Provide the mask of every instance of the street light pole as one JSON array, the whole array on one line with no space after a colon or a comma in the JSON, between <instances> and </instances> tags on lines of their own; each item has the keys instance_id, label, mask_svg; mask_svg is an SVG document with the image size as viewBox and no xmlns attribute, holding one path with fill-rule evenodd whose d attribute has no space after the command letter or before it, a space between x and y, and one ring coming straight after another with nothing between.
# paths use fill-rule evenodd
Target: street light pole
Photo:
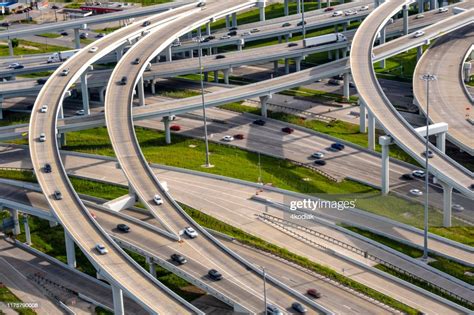
<instances>
[{"instance_id":1,"label":"street light pole","mask_svg":"<svg viewBox=\"0 0 474 315\"><path fill-rule=\"evenodd\" d=\"M302 19L301 24L302 22L302 31L303 39L305 39L306 33L305 23L304 12L304 7L305 1L303 0L298 0L298 3L301 9L301 13Z\"/></svg>"},{"instance_id":2,"label":"street light pole","mask_svg":"<svg viewBox=\"0 0 474 315\"><path fill-rule=\"evenodd\" d=\"M424 242L423 255L422 259L427 262L428 256L428 210L429 206L428 205L429 199L428 195L429 185L429 173L428 169L429 165L429 159L428 155L429 149L429 95L430 81L434 81L438 78L434 75L430 74L425 74L421 76L422 80L426 82L426 97L427 101L426 112L426 128L425 151L425 194L424 217Z\"/></svg>"},{"instance_id":3,"label":"street light pole","mask_svg":"<svg viewBox=\"0 0 474 315\"><path fill-rule=\"evenodd\" d=\"M264 304L264 314L267 314L267 304L266 287L266 272L264 267L262 267L263 282Z\"/></svg>"},{"instance_id":4,"label":"street light pole","mask_svg":"<svg viewBox=\"0 0 474 315\"><path fill-rule=\"evenodd\" d=\"M205 162L204 167L209 168L213 166L210 164L209 151L209 146L207 128L207 120L205 103L204 88L203 77L202 56L201 39L199 36L198 48L199 62L200 74L201 96L203 115L204 130L205 136L205 152L206 150L205 158Z\"/></svg>"}]
</instances>

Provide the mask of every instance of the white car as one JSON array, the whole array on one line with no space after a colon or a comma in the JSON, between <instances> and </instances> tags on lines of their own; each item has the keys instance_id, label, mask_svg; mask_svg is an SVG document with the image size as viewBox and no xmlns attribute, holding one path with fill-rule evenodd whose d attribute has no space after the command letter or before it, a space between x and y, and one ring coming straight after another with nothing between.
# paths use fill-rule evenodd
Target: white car
<instances>
[{"instance_id":1,"label":"white car","mask_svg":"<svg viewBox=\"0 0 474 315\"><path fill-rule=\"evenodd\" d=\"M324 157L324 153L320 152L316 152L311 155L313 158L320 159Z\"/></svg>"},{"instance_id":2,"label":"white car","mask_svg":"<svg viewBox=\"0 0 474 315\"><path fill-rule=\"evenodd\" d=\"M343 11L334 11L332 15L333 17L342 16L343 15Z\"/></svg>"},{"instance_id":3,"label":"white car","mask_svg":"<svg viewBox=\"0 0 474 315\"><path fill-rule=\"evenodd\" d=\"M163 203L163 201L161 197L162 196L156 195L153 197L153 201L158 205L162 205Z\"/></svg>"},{"instance_id":4,"label":"white car","mask_svg":"<svg viewBox=\"0 0 474 315\"><path fill-rule=\"evenodd\" d=\"M423 194L423 192L421 190L417 189L410 189L409 193L410 191L410 195L411 194L415 196L422 196Z\"/></svg>"},{"instance_id":5,"label":"white car","mask_svg":"<svg viewBox=\"0 0 474 315\"><path fill-rule=\"evenodd\" d=\"M68 68L62 70L60 75L63 76L67 76L69 73L70 72Z\"/></svg>"},{"instance_id":6,"label":"white car","mask_svg":"<svg viewBox=\"0 0 474 315\"><path fill-rule=\"evenodd\" d=\"M185 229L185 233L191 238L195 238L199 235L198 234L192 227L186 227Z\"/></svg>"},{"instance_id":7,"label":"white car","mask_svg":"<svg viewBox=\"0 0 474 315\"><path fill-rule=\"evenodd\" d=\"M221 40L229 39L232 37L228 35L225 35L220 37Z\"/></svg>"},{"instance_id":8,"label":"white car","mask_svg":"<svg viewBox=\"0 0 474 315\"><path fill-rule=\"evenodd\" d=\"M241 36L247 36L251 35L251 32L247 31L243 33L242 32Z\"/></svg>"},{"instance_id":9,"label":"white car","mask_svg":"<svg viewBox=\"0 0 474 315\"><path fill-rule=\"evenodd\" d=\"M416 31L413 35L414 38L417 38L422 36L426 33L425 32L420 30L421 31Z\"/></svg>"},{"instance_id":10,"label":"white car","mask_svg":"<svg viewBox=\"0 0 474 315\"><path fill-rule=\"evenodd\" d=\"M418 14L418 16L417 14L415 18L418 19L424 18L424 15L422 14Z\"/></svg>"},{"instance_id":11,"label":"white car","mask_svg":"<svg viewBox=\"0 0 474 315\"><path fill-rule=\"evenodd\" d=\"M414 170L412 173L413 176L419 178L424 178L425 176L425 172L422 170Z\"/></svg>"},{"instance_id":12,"label":"white car","mask_svg":"<svg viewBox=\"0 0 474 315\"><path fill-rule=\"evenodd\" d=\"M452 210L455 212L462 212L464 209L464 207L458 204L453 204L452 206Z\"/></svg>"},{"instance_id":13,"label":"white car","mask_svg":"<svg viewBox=\"0 0 474 315\"><path fill-rule=\"evenodd\" d=\"M363 6L359 8L359 11L368 11L369 10L369 6Z\"/></svg>"},{"instance_id":14,"label":"white car","mask_svg":"<svg viewBox=\"0 0 474 315\"><path fill-rule=\"evenodd\" d=\"M108 251L106 247L102 244L99 243L98 245L97 243L95 247L98 252L102 255L104 255L108 253Z\"/></svg>"},{"instance_id":15,"label":"white car","mask_svg":"<svg viewBox=\"0 0 474 315\"><path fill-rule=\"evenodd\" d=\"M98 47L94 47L96 46L92 47L89 49L90 54L91 53L93 53L97 51L98 49Z\"/></svg>"},{"instance_id":16,"label":"white car","mask_svg":"<svg viewBox=\"0 0 474 315\"><path fill-rule=\"evenodd\" d=\"M10 64L7 68L15 68L20 66L22 64L18 63L14 63Z\"/></svg>"},{"instance_id":17,"label":"white car","mask_svg":"<svg viewBox=\"0 0 474 315\"><path fill-rule=\"evenodd\" d=\"M443 13L448 11L448 8L444 7L438 9L438 13Z\"/></svg>"},{"instance_id":18,"label":"white car","mask_svg":"<svg viewBox=\"0 0 474 315\"><path fill-rule=\"evenodd\" d=\"M41 142L45 142L46 141L46 137L45 133L41 133L39 137L39 141Z\"/></svg>"},{"instance_id":19,"label":"white car","mask_svg":"<svg viewBox=\"0 0 474 315\"><path fill-rule=\"evenodd\" d=\"M76 115L80 116L85 115L85 110L79 110L75 112L75 116Z\"/></svg>"},{"instance_id":20,"label":"white car","mask_svg":"<svg viewBox=\"0 0 474 315\"><path fill-rule=\"evenodd\" d=\"M40 109L41 114L42 113L46 113L48 109L48 105L42 105Z\"/></svg>"},{"instance_id":21,"label":"white car","mask_svg":"<svg viewBox=\"0 0 474 315\"><path fill-rule=\"evenodd\" d=\"M357 13L357 11L352 10L348 10L344 12L345 16L347 16L356 15Z\"/></svg>"},{"instance_id":22,"label":"white car","mask_svg":"<svg viewBox=\"0 0 474 315\"><path fill-rule=\"evenodd\" d=\"M223 137L222 140L228 142L230 142L234 140L234 137L227 135Z\"/></svg>"}]
</instances>

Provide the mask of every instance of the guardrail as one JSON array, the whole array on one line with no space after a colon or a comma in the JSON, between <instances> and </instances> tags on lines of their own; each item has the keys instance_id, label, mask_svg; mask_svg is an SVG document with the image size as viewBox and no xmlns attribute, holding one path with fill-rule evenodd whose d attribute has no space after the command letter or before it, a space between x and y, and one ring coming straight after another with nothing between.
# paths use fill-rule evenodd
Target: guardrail
<instances>
[{"instance_id":1,"label":"guardrail","mask_svg":"<svg viewBox=\"0 0 474 315\"><path fill-rule=\"evenodd\" d=\"M29 172L33 172L35 170L32 168L26 168L10 167L0 167L0 170L4 170L19 171Z\"/></svg>"}]
</instances>

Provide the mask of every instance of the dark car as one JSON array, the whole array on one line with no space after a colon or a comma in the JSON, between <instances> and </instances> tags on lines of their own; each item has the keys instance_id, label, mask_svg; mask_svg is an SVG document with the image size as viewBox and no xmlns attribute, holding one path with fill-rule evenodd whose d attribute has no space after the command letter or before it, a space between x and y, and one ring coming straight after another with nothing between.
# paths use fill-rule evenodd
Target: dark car
<instances>
[{"instance_id":1,"label":"dark car","mask_svg":"<svg viewBox=\"0 0 474 315\"><path fill-rule=\"evenodd\" d=\"M294 129L289 127L285 127L281 129L281 131L286 133L290 134L294 132Z\"/></svg>"},{"instance_id":2,"label":"dark car","mask_svg":"<svg viewBox=\"0 0 474 315\"><path fill-rule=\"evenodd\" d=\"M340 143L336 142L338 143L335 143L331 144L331 148L338 151L343 150L345 148L344 144Z\"/></svg>"},{"instance_id":3,"label":"dark car","mask_svg":"<svg viewBox=\"0 0 474 315\"><path fill-rule=\"evenodd\" d=\"M414 180L414 176L412 174L408 173L407 174L403 174L401 177L401 179L406 180Z\"/></svg>"},{"instance_id":4,"label":"dark car","mask_svg":"<svg viewBox=\"0 0 474 315\"><path fill-rule=\"evenodd\" d=\"M53 197L57 200L61 200L63 199L62 194L60 191L56 190L53 195L55 196Z\"/></svg>"},{"instance_id":5,"label":"dark car","mask_svg":"<svg viewBox=\"0 0 474 315\"><path fill-rule=\"evenodd\" d=\"M117 225L117 230L121 231L122 232L126 233L130 232L130 227L127 225L122 223Z\"/></svg>"},{"instance_id":6,"label":"dark car","mask_svg":"<svg viewBox=\"0 0 474 315\"><path fill-rule=\"evenodd\" d=\"M214 58L217 59L223 59L227 57L224 55L218 55Z\"/></svg>"},{"instance_id":7,"label":"dark car","mask_svg":"<svg viewBox=\"0 0 474 315\"><path fill-rule=\"evenodd\" d=\"M104 33L100 33L96 35L96 38L101 38L105 37L105 34Z\"/></svg>"},{"instance_id":8,"label":"dark car","mask_svg":"<svg viewBox=\"0 0 474 315\"><path fill-rule=\"evenodd\" d=\"M123 76L120 81L119 84L122 85L126 85L128 80L126 76Z\"/></svg>"},{"instance_id":9,"label":"dark car","mask_svg":"<svg viewBox=\"0 0 474 315\"><path fill-rule=\"evenodd\" d=\"M427 155L428 158L432 158L434 155L434 153L430 150L428 150ZM423 151L422 154L424 156L426 156L426 151Z\"/></svg>"},{"instance_id":10,"label":"dark car","mask_svg":"<svg viewBox=\"0 0 474 315\"><path fill-rule=\"evenodd\" d=\"M45 164L43 169L44 173L51 173L52 169L51 165L48 163Z\"/></svg>"},{"instance_id":11,"label":"dark car","mask_svg":"<svg viewBox=\"0 0 474 315\"><path fill-rule=\"evenodd\" d=\"M282 27L287 27L291 26L291 23L287 22L283 24L282 23Z\"/></svg>"},{"instance_id":12,"label":"dark car","mask_svg":"<svg viewBox=\"0 0 474 315\"><path fill-rule=\"evenodd\" d=\"M175 254L177 253L171 255L171 260L181 265L185 264L186 262L187 264L187 261L185 257L179 254Z\"/></svg>"},{"instance_id":13,"label":"dark car","mask_svg":"<svg viewBox=\"0 0 474 315\"><path fill-rule=\"evenodd\" d=\"M237 31L231 31L227 33L227 35L232 36L236 36L237 35Z\"/></svg>"},{"instance_id":14,"label":"dark car","mask_svg":"<svg viewBox=\"0 0 474 315\"><path fill-rule=\"evenodd\" d=\"M288 47L293 47L298 46L298 43L290 43L289 42Z\"/></svg>"},{"instance_id":15,"label":"dark car","mask_svg":"<svg viewBox=\"0 0 474 315\"><path fill-rule=\"evenodd\" d=\"M81 33L80 35L80 39L87 39L88 35L87 33Z\"/></svg>"},{"instance_id":16,"label":"dark car","mask_svg":"<svg viewBox=\"0 0 474 315\"><path fill-rule=\"evenodd\" d=\"M324 160L316 160L315 159L314 164L322 166L326 165L326 161Z\"/></svg>"},{"instance_id":17,"label":"dark car","mask_svg":"<svg viewBox=\"0 0 474 315\"><path fill-rule=\"evenodd\" d=\"M9 27L13 24L10 22L4 22L0 25L3 27Z\"/></svg>"},{"instance_id":18,"label":"dark car","mask_svg":"<svg viewBox=\"0 0 474 315\"><path fill-rule=\"evenodd\" d=\"M59 6L55 5L54 5L50 8L54 10L55 10L59 9Z\"/></svg>"},{"instance_id":19,"label":"dark car","mask_svg":"<svg viewBox=\"0 0 474 315\"><path fill-rule=\"evenodd\" d=\"M244 138L244 135L242 134L236 134L235 136L234 134L234 139L241 140L245 139Z\"/></svg>"},{"instance_id":20,"label":"dark car","mask_svg":"<svg viewBox=\"0 0 474 315\"><path fill-rule=\"evenodd\" d=\"M63 36L67 36L70 34L68 32L64 31L59 34Z\"/></svg>"},{"instance_id":21,"label":"dark car","mask_svg":"<svg viewBox=\"0 0 474 315\"><path fill-rule=\"evenodd\" d=\"M263 126L267 123L263 120L259 119L260 120L256 120L252 123L260 126Z\"/></svg>"},{"instance_id":22,"label":"dark car","mask_svg":"<svg viewBox=\"0 0 474 315\"><path fill-rule=\"evenodd\" d=\"M333 85L337 86L341 85L341 81L336 79L329 79L328 82L329 85Z\"/></svg>"},{"instance_id":23,"label":"dark car","mask_svg":"<svg viewBox=\"0 0 474 315\"><path fill-rule=\"evenodd\" d=\"M151 23L150 21L144 21L142 24L143 27L149 26Z\"/></svg>"},{"instance_id":24,"label":"dark car","mask_svg":"<svg viewBox=\"0 0 474 315\"><path fill-rule=\"evenodd\" d=\"M140 58L136 58L132 63L135 65L141 64L140 63L141 59Z\"/></svg>"},{"instance_id":25,"label":"dark car","mask_svg":"<svg viewBox=\"0 0 474 315\"><path fill-rule=\"evenodd\" d=\"M211 35L209 36L207 36L206 39L210 40L214 40L215 38L215 36Z\"/></svg>"},{"instance_id":26,"label":"dark car","mask_svg":"<svg viewBox=\"0 0 474 315\"><path fill-rule=\"evenodd\" d=\"M40 78L36 80L37 84L38 84L42 85L46 83L47 79L43 78Z\"/></svg>"},{"instance_id":27,"label":"dark car","mask_svg":"<svg viewBox=\"0 0 474 315\"><path fill-rule=\"evenodd\" d=\"M228 31L235 31L239 29L236 27L232 27L228 29L230 30Z\"/></svg>"},{"instance_id":28,"label":"dark car","mask_svg":"<svg viewBox=\"0 0 474 315\"><path fill-rule=\"evenodd\" d=\"M202 2L198 3L197 7L203 7L207 4L205 2Z\"/></svg>"},{"instance_id":29,"label":"dark car","mask_svg":"<svg viewBox=\"0 0 474 315\"><path fill-rule=\"evenodd\" d=\"M315 298L320 298L321 296L320 292L319 292L315 289L308 289L307 292L308 295Z\"/></svg>"},{"instance_id":30,"label":"dark car","mask_svg":"<svg viewBox=\"0 0 474 315\"><path fill-rule=\"evenodd\" d=\"M181 129L182 128L178 125L172 125L170 128L170 130L175 131L180 131Z\"/></svg>"},{"instance_id":31,"label":"dark car","mask_svg":"<svg viewBox=\"0 0 474 315\"><path fill-rule=\"evenodd\" d=\"M210 269L208 272L208 275L212 280L217 281L221 280L222 278L222 274L218 271L214 269Z\"/></svg>"},{"instance_id":32,"label":"dark car","mask_svg":"<svg viewBox=\"0 0 474 315\"><path fill-rule=\"evenodd\" d=\"M297 23L297 26L302 26L303 24L303 22L299 21L301 22ZM308 22L304 21L304 25L308 24L306 23Z\"/></svg>"},{"instance_id":33,"label":"dark car","mask_svg":"<svg viewBox=\"0 0 474 315\"><path fill-rule=\"evenodd\" d=\"M474 184L471 184L470 187L471 190L474 190Z\"/></svg>"},{"instance_id":34,"label":"dark car","mask_svg":"<svg viewBox=\"0 0 474 315\"><path fill-rule=\"evenodd\" d=\"M301 314L305 314L307 311L307 310L303 305L298 302L294 302L292 305L292 309L294 309L297 313Z\"/></svg>"},{"instance_id":35,"label":"dark car","mask_svg":"<svg viewBox=\"0 0 474 315\"><path fill-rule=\"evenodd\" d=\"M344 79L343 75L339 75L341 74L334 76L333 75L332 79L339 80L343 80Z\"/></svg>"},{"instance_id":36,"label":"dark car","mask_svg":"<svg viewBox=\"0 0 474 315\"><path fill-rule=\"evenodd\" d=\"M327 12L332 11L335 9L332 7L327 7L324 11Z\"/></svg>"},{"instance_id":37,"label":"dark car","mask_svg":"<svg viewBox=\"0 0 474 315\"><path fill-rule=\"evenodd\" d=\"M19 64L16 64L10 68L17 69L22 69L25 67L23 65L18 63Z\"/></svg>"}]
</instances>

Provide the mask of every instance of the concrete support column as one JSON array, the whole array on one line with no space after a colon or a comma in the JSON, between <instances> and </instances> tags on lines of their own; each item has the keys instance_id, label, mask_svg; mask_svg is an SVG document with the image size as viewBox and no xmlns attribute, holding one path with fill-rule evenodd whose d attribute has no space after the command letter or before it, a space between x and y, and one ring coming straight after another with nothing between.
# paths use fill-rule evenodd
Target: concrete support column
<instances>
[{"instance_id":1,"label":"concrete support column","mask_svg":"<svg viewBox=\"0 0 474 315\"><path fill-rule=\"evenodd\" d=\"M471 73L472 65L470 62L465 62L463 68L464 73L463 74L464 78L464 82L467 83L470 81L470 77Z\"/></svg>"},{"instance_id":2,"label":"concrete support column","mask_svg":"<svg viewBox=\"0 0 474 315\"><path fill-rule=\"evenodd\" d=\"M189 58L194 58L194 50L192 49L190 50L189 51Z\"/></svg>"},{"instance_id":3,"label":"concrete support column","mask_svg":"<svg viewBox=\"0 0 474 315\"><path fill-rule=\"evenodd\" d=\"M87 78L87 72L85 72L81 74L81 90L83 109L86 115L90 115L89 93Z\"/></svg>"},{"instance_id":4,"label":"concrete support column","mask_svg":"<svg viewBox=\"0 0 474 315\"><path fill-rule=\"evenodd\" d=\"M332 51L330 49L328 52L328 59L331 60L333 59L332 55Z\"/></svg>"},{"instance_id":5,"label":"concrete support column","mask_svg":"<svg viewBox=\"0 0 474 315\"><path fill-rule=\"evenodd\" d=\"M288 43L290 38L290 34L286 34L285 37L285 42Z\"/></svg>"},{"instance_id":6,"label":"concrete support column","mask_svg":"<svg viewBox=\"0 0 474 315\"><path fill-rule=\"evenodd\" d=\"M421 58L423 54L423 48L424 47L421 46L417 47L417 60L418 62Z\"/></svg>"},{"instance_id":7,"label":"concrete support column","mask_svg":"<svg viewBox=\"0 0 474 315\"><path fill-rule=\"evenodd\" d=\"M278 72L279 67L279 63L277 59L276 61L273 62L274 68L274 73L277 74Z\"/></svg>"},{"instance_id":8,"label":"concrete support column","mask_svg":"<svg viewBox=\"0 0 474 315\"><path fill-rule=\"evenodd\" d=\"M347 26L349 26L345 23L341 26L343 26L343 32L346 32L347 30Z\"/></svg>"},{"instance_id":9,"label":"concrete support column","mask_svg":"<svg viewBox=\"0 0 474 315\"><path fill-rule=\"evenodd\" d=\"M21 234L20 224L19 219L19 214L18 210L10 209L10 213L13 220L14 227L13 228L13 233L14 235L18 235Z\"/></svg>"},{"instance_id":10,"label":"concrete support column","mask_svg":"<svg viewBox=\"0 0 474 315\"><path fill-rule=\"evenodd\" d=\"M446 134L446 132L443 132L436 135L436 145L438 149L444 153L445 153Z\"/></svg>"},{"instance_id":11,"label":"concrete support column","mask_svg":"<svg viewBox=\"0 0 474 315\"><path fill-rule=\"evenodd\" d=\"M290 73L289 60L288 58L285 58L285 74L289 74Z\"/></svg>"},{"instance_id":12,"label":"concrete support column","mask_svg":"<svg viewBox=\"0 0 474 315\"><path fill-rule=\"evenodd\" d=\"M207 36L211 35L211 22L208 22L206 25L206 34Z\"/></svg>"},{"instance_id":13,"label":"concrete support column","mask_svg":"<svg viewBox=\"0 0 474 315\"><path fill-rule=\"evenodd\" d=\"M443 226L446 227L451 227L452 223L451 221L452 213L452 195L453 187L443 182L438 181L441 185L443 189Z\"/></svg>"},{"instance_id":14,"label":"concrete support column","mask_svg":"<svg viewBox=\"0 0 474 315\"><path fill-rule=\"evenodd\" d=\"M79 28L74 28L74 35L75 49L80 49L81 47L80 39L80 35Z\"/></svg>"},{"instance_id":15,"label":"concrete support column","mask_svg":"<svg viewBox=\"0 0 474 315\"><path fill-rule=\"evenodd\" d=\"M242 51L242 47L243 49L242 44L239 43L237 46L237 50L240 51Z\"/></svg>"},{"instance_id":16,"label":"concrete support column","mask_svg":"<svg viewBox=\"0 0 474 315\"><path fill-rule=\"evenodd\" d=\"M229 15L226 15L226 27L227 29L230 28L230 19Z\"/></svg>"},{"instance_id":17,"label":"concrete support column","mask_svg":"<svg viewBox=\"0 0 474 315\"><path fill-rule=\"evenodd\" d=\"M229 85L229 77L230 69L225 69L223 70L224 76L224 83L227 85Z\"/></svg>"},{"instance_id":18,"label":"concrete support column","mask_svg":"<svg viewBox=\"0 0 474 315\"><path fill-rule=\"evenodd\" d=\"M152 276L156 278L157 274L156 268L156 264L151 257L146 257L146 262L148 263L149 267L149 271Z\"/></svg>"},{"instance_id":19,"label":"concrete support column","mask_svg":"<svg viewBox=\"0 0 474 315\"><path fill-rule=\"evenodd\" d=\"M233 27L237 27L238 26L237 21L237 13L235 12L233 13L232 14L232 25Z\"/></svg>"},{"instance_id":20,"label":"concrete support column","mask_svg":"<svg viewBox=\"0 0 474 315\"><path fill-rule=\"evenodd\" d=\"M105 86L103 87L99 90L99 100L103 105L105 101L105 94L106 88Z\"/></svg>"},{"instance_id":21,"label":"concrete support column","mask_svg":"<svg viewBox=\"0 0 474 315\"><path fill-rule=\"evenodd\" d=\"M209 73L208 72L204 72L204 79L202 79L206 82L210 81L209 80Z\"/></svg>"},{"instance_id":22,"label":"concrete support column","mask_svg":"<svg viewBox=\"0 0 474 315\"><path fill-rule=\"evenodd\" d=\"M166 61L171 62L172 60L172 49L171 45L169 46L165 49L165 57Z\"/></svg>"},{"instance_id":23,"label":"concrete support column","mask_svg":"<svg viewBox=\"0 0 474 315\"><path fill-rule=\"evenodd\" d=\"M350 96L350 73L346 72L345 74L344 72L343 79L344 84L343 89L343 96L345 100L349 100Z\"/></svg>"},{"instance_id":24,"label":"concrete support column","mask_svg":"<svg viewBox=\"0 0 474 315\"><path fill-rule=\"evenodd\" d=\"M302 57L298 57L294 59L296 66L296 72L302 71L301 70L301 65Z\"/></svg>"},{"instance_id":25,"label":"concrete support column","mask_svg":"<svg viewBox=\"0 0 474 315\"><path fill-rule=\"evenodd\" d=\"M423 13L424 11L424 0L419 0L417 1L418 5L418 11L419 13Z\"/></svg>"},{"instance_id":26,"label":"concrete support column","mask_svg":"<svg viewBox=\"0 0 474 315\"><path fill-rule=\"evenodd\" d=\"M112 285L113 300L114 308L114 315L123 315L125 314L124 310L123 293L121 289L115 285Z\"/></svg>"},{"instance_id":27,"label":"concrete support column","mask_svg":"<svg viewBox=\"0 0 474 315\"><path fill-rule=\"evenodd\" d=\"M340 53L339 49L336 49L335 52L335 58L337 61L340 57Z\"/></svg>"},{"instance_id":28,"label":"concrete support column","mask_svg":"<svg viewBox=\"0 0 474 315\"><path fill-rule=\"evenodd\" d=\"M330 7L331 3L331 0L327 0L326 3L326 7Z\"/></svg>"},{"instance_id":29,"label":"concrete support column","mask_svg":"<svg viewBox=\"0 0 474 315\"><path fill-rule=\"evenodd\" d=\"M4 119L3 118L3 95L0 95L0 120Z\"/></svg>"},{"instance_id":30,"label":"concrete support column","mask_svg":"<svg viewBox=\"0 0 474 315\"><path fill-rule=\"evenodd\" d=\"M261 110L261 116L265 118L267 118L267 105L268 101L271 97L270 95L260 96Z\"/></svg>"},{"instance_id":31,"label":"concrete support column","mask_svg":"<svg viewBox=\"0 0 474 315\"><path fill-rule=\"evenodd\" d=\"M171 144L171 140L170 123L170 118L169 116L165 116L164 118L163 116L163 120L165 132L165 143L167 144Z\"/></svg>"},{"instance_id":32,"label":"concrete support column","mask_svg":"<svg viewBox=\"0 0 474 315\"><path fill-rule=\"evenodd\" d=\"M200 39L202 37L202 33L201 28L200 26L198 29L197 27L197 37Z\"/></svg>"},{"instance_id":33,"label":"concrete support column","mask_svg":"<svg viewBox=\"0 0 474 315\"><path fill-rule=\"evenodd\" d=\"M215 70L214 73L214 81L215 83L219 83L219 74L218 70Z\"/></svg>"},{"instance_id":34,"label":"concrete support column","mask_svg":"<svg viewBox=\"0 0 474 315\"><path fill-rule=\"evenodd\" d=\"M379 43L381 45L385 43L386 41L386 29L387 28L383 27L380 32L380 36ZM383 70L384 67L385 69L386 63L385 59L384 59L380 61L380 66Z\"/></svg>"},{"instance_id":35,"label":"concrete support column","mask_svg":"<svg viewBox=\"0 0 474 315\"><path fill-rule=\"evenodd\" d=\"M123 53L123 47L119 47L114 51L116 52L116 56L117 62L120 61L121 57L122 59Z\"/></svg>"},{"instance_id":36,"label":"concrete support column","mask_svg":"<svg viewBox=\"0 0 474 315\"><path fill-rule=\"evenodd\" d=\"M9 37L8 41L9 55L10 56L12 56L10 57L14 56L14 52L12 40Z\"/></svg>"},{"instance_id":37,"label":"concrete support column","mask_svg":"<svg viewBox=\"0 0 474 315\"><path fill-rule=\"evenodd\" d=\"M434 10L438 8L438 0L431 0L430 3L430 10Z\"/></svg>"},{"instance_id":38,"label":"concrete support column","mask_svg":"<svg viewBox=\"0 0 474 315\"><path fill-rule=\"evenodd\" d=\"M156 93L156 83L154 79L153 78L150 82L150 86L152 95L155 95Z\"/></svg>"},{"instance_id":39,"label":"concrete support column","mask_svg":"<svg viewBox=\"0 0 474 315\"><path fill-rule=\"evenodd\" d=\"M381 183L381 187L382 193L383 195L387 195L390 189L389 184L389 145L392 144L392 138L389 136L380 136L379 139L379 143L382 147L382 155L381 160L382 164Z\"/></svg>"},{"instance_id":40,"label":"concrete support column","mask_svg":"<svg viewBox=\"0 0 474 315\"><path fill-rule=\"evenodd\" d=\"M301 14L301 4L300 0L296 0L297 4L297 14Z\"/></svg>"},{"instance_id":41,"label":"concrete support column","mask_svg":"<svg viewBox=\"0 0 474 315\"><path fill-rule=\"evenodd\" d=\"M289 0L284 0L284 15L287 16L289 15Z\"/></svg>"},{"instance_id":42,"label":"concrete support column","mask_svg":"<svg viewBox=\"0 0 474 315\"><path fill-rule=\"evenodd\" d=\"M139 101L139 106L144 106L145 104L145 98L143 76L139 79L139 80L137 84L138 93Z\"/></svg>"},{"instance_id":43,"label":"concrete support column","mask_svg":"<svg viewBox=\"0 0 474 315\"><path fill-rule=\"evenodd\" d=\"M369 109L368 114L368 148L371 150L375 151L375 118Z\"/></svg>"},{"instance_id":44,"label":"concrete support column","mask_svg":"<svg viewBox=\"0 0 474 315\"><path fill-rule=\"evenodd\" d=\"M259 14L260 20L261 22L266 20L265 9L265 7L260 7L259 10Z\"/></svg>"},{"instance_id":45,"label":"concrete support column","mask_svg":"<svg viewBox=\"0 0 474 315\"><path fill-rule=\"evenodd\" d=\"M67 261L68 266L74 268L76 268L76 263L75 246L74 242L72 238L66 230L64 230L65 243L66 247Z\"/></svg>"},{"instance_id":46,"label":"concrete support column","mask_svg":"<svg viewBox=\"0 0 474 315\"><path fill-rule=\"evenodd\" d=\"M404 5L403 8L403 34L406 35L408 34L409 30L409 24L408 13L409 13L408 9L408 5Z\"/></svg>"},{"instance_id":47,"label":"concrete support column","mask_svg":"<svg viewBox=\"0 0 474 315\"><path fill-rule=\"evenodd\" d=\"M25 232L26 244L31 245L32 245L31 237L31 233L29 224L28 219L28 215L24 215L23 219L24 227Z\"/></svg>"},{"instance_id":48,"label":"concrete support column","mask_svg":"<svg viewBox=\"0 0 474 315\"><path fill-rule=\"evenodd\" d=\"M318 9L321 9L322 7L322 0L318 0Z\"/></svg>"}]
</instances>

